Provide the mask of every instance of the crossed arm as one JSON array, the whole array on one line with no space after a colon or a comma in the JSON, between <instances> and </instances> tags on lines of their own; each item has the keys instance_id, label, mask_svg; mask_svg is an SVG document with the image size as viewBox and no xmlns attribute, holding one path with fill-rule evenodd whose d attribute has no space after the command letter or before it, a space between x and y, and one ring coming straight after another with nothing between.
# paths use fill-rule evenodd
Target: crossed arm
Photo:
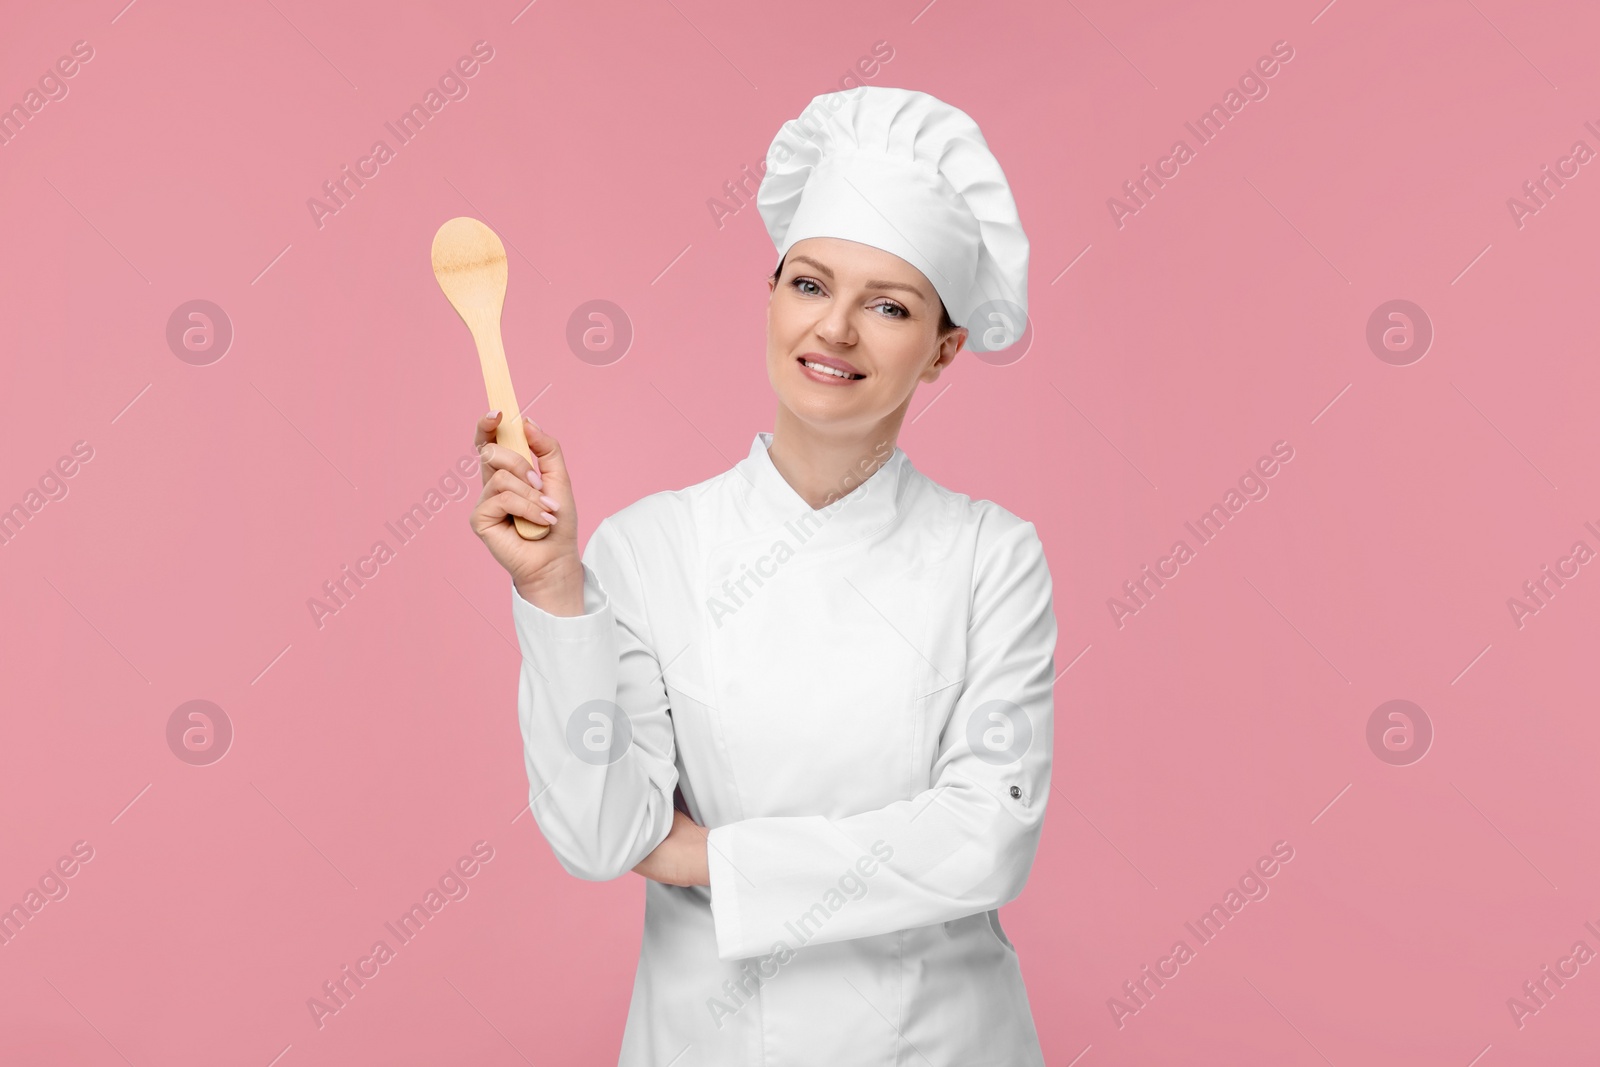
<instances>
[{"instance_id":1,"label":"crossed arm","mask_svg":"<svg viewBox=\"0 0 1600 1067\"><path fill-rule=\"evenodd\" d=\"M648 629L641 578L630 547L608 519L596 529L585 551L585 615L552 617L514 594L514 615L524 656L518 703L534 816L563 867L577 877L607 881L630 870L669 885L710 887L719 959L762 955L786 937L792 921L823 906L828 919L808 940L828 942L942 922L998 907L1020 894L1032 864L1048 796L1053 736L1053 664L1057 632L1049 571L1035 528L1026 521L992 533L980 551L963 689L940 736L928 790L880 808L836 819L814 816L754 818L705 829L672 805L678 774L667 694ZM630 742L604 764L576 757L565 742L574 710L596 699L614 701L625 715ZM869 855L871 876L849 877Z\"/></svg>"}]
</instances>

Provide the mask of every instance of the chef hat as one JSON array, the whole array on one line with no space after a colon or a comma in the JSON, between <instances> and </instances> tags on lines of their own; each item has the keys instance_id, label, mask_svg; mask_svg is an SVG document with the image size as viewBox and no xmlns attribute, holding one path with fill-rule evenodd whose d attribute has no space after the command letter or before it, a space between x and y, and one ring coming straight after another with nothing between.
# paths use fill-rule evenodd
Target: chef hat
<instances>
[{"instance_id":1,"label":"chef hat","mask_svg":"<svg viewBox=\"0 0 1600 1067\"><path fill-rule=\"evenodd\" d=\"M785 122L770 146L756 201L781 261L793 244L810 237L839 237L883 249L913 264L932 283L954 323L970 328L968 346L995 352L1020 338L1026 323L1029 246L1007 180L975 122L967 114L924 92L880 86L860 86L815 97L798 119Z\"/></svg>"}]
</instances>

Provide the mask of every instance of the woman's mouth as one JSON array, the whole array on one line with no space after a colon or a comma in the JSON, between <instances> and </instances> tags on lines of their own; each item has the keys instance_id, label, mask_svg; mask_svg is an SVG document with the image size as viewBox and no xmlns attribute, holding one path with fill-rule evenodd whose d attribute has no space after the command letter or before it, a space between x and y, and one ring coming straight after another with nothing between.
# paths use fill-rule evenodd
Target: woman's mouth
<instances>
[{"instance_id":1,"label":"woman's mouth","mask_svg":"<svg viewBox=\"0 0 1600 1067\"><path fill-rule=\"evenodd\" d=\"M853 372L845 368L802 356L796 358L805 374L814 380L830 384L842 384L863 379L866 375Z\"/></svg>"}]
</instances>

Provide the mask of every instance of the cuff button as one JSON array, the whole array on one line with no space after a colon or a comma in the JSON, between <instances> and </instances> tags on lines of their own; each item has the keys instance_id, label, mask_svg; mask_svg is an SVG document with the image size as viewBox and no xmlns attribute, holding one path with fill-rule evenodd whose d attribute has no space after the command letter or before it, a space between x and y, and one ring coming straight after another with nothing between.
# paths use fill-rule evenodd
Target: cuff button
<instances>
[{"instance_id":1,"label":"cuff button","mask_svg":"<svg viewBox=\"0 0 1600 1067\"><path fill-rule=\"evenodd\" d=\"M1020 786L1012 785L1009 790L1010 796L1014 799L1020 798L1021 794Z\"/></svg>"}]
</instances>

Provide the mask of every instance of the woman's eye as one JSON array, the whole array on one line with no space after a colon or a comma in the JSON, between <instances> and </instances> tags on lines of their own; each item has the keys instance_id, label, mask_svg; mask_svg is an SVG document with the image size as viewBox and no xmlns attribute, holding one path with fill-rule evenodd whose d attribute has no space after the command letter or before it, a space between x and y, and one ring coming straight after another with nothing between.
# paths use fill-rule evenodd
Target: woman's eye
<instances>
[{"instance_id":1,"label":"woman's eye","mask_svg":"<svg viewBox=\"0 0 1600 1067\"><path fill-rule=\"evenodd\" d=\"M801 291L811 295L808 291L803 288L805 286L817 286L817 283L810 279L806 278L795 278L791 284Z\"/></svg>"},{"instance_id":2,"label":"woman's eye","mask_svg":"<svg viewBox=\"0 0 1600 1067\"><path fill-rule=\"evenodd\" d=\"M886 303L875 306L881 308L888 308L900 313L898 315L889 317L904 317L909 314L904 308L892 303Z\"/></svg>"}]
</instances>

